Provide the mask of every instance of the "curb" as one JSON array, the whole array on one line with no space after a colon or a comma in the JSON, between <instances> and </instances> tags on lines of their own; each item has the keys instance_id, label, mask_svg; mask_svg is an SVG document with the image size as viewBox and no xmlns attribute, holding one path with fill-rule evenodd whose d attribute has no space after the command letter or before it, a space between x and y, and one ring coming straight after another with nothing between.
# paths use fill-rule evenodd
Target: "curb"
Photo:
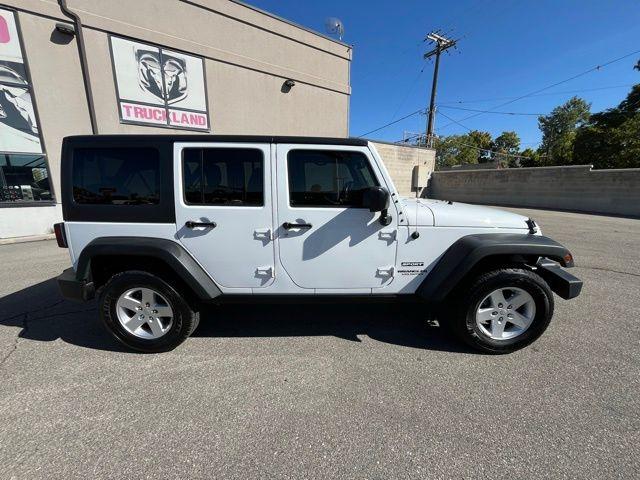
<instances>
[{"instance_id":1,"label":"curb","mask_svg":"<svg viewBox=\"0 0 640 480\"><path fill-rule=\"evenodd\" d=\"M55 234L44 234L42 235L28 236L20 237L4 238L0 238L0 245L5 245L21 243L35 242L40 241L51 240L55 239Z\"/></svg>"}]
</instances>

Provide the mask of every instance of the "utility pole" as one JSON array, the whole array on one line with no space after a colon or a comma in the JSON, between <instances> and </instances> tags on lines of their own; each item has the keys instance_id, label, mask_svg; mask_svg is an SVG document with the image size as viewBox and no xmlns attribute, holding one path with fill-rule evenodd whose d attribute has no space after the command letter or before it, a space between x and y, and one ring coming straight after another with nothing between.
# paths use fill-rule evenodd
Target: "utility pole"
<instances>
[{"instance_id":1,"label":"utility pole","mask_svg":"<svg viewBox=\"0 0 640 480\"><path fill-rule=\"evenodd\" d=\"M432 50L424 54L424 59L428 59L435 56L435 62L430 101L430 106L428 112L428 117L426 135L426 146L432 146L435 115L435 101L436 97L440 58L441 53L451 48L456 46L457 40L453 40L449 39L435 31L428 34L426 38L436 45Z\"/></svg>"}]
</instances>

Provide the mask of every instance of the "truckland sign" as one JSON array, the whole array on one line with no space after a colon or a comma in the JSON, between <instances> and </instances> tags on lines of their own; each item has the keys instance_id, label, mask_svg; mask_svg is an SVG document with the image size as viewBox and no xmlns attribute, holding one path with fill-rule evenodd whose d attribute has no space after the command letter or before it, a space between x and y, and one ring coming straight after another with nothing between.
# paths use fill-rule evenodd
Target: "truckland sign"
<instances>
[{"instance_id":1,"label":"truckland sign","mask_svg":"<svg viewBox=\"0 0 640 480\"><path fill-rule=\"evenodd\" d=\"M110 40L112 59L118 99L120 118L123 123L129 123L206 131L210 130L203 59L163 48L111 36Z\"/></svg>"},{"instance_id":2,"label":"truckland sign","mask_svg":"<svg viewBox=\"0 0 640 480\"><path fill-rule=\"evenodd\" d=\"M32 98L32 90L24 60L14 13L0 8L0 152L7 153L42 153L42 146Z\"/></svg>"}]
</instances>

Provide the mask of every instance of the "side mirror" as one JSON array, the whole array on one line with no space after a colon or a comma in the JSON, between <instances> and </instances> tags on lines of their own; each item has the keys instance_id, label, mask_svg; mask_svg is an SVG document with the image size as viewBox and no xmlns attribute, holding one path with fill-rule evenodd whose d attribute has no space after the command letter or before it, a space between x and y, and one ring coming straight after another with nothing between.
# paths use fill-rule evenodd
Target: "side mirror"
<instances>
[{"instance_id":1,"label":"side mirror","mask_svg":"<svg viewBox=\"0 0 640 480\"><path fill-rule=\"evenodd\" d=\"M387 211L390 203L390 195L387 189L383 187L378 186L374 187L369 187L363 191L362 200L362 206L369 209L370 212L381 212L380 223L385 226L391 224L391 217L389 216Z\"/></svg>"},{"instance_id":2,"label":"side mirror","mask_svg":"<svg viewBox=\"0 0 640 480\"><path fill-rule=\"evenodd\" d=\"M362 206L369 209L370 212L376 212L388 209L390 198L389 192L383 187L375 186L377 187L370 187L364 190L362 196Z\"/></svg>"}]
</instances>

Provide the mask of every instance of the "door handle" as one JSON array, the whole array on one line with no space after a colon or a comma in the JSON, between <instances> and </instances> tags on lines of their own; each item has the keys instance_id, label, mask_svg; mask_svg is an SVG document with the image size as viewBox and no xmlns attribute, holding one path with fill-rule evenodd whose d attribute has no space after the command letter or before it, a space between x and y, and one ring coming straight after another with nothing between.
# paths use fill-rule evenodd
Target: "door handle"
<instances>
[{"instance_id":1,"label":"door handle","mask_svg":"<svg viewBox=\"0 0 640 480\"><path fill-rule=\"evenodd\" d=\"M287 230L294 229L308 229L312 228L312 224L306 223L294 223L286 222L282 224L283 228Z\"/></svg>"},{"instance_id":2,"label":"door handle","mask_svg":"<svg viewBox=\"0 0 640 480\"><path fill-rule=\"evenodd\" d=\"M190 221L190 220L185 223L186 228L193 229L197 227L214 228L218 227L216 226L218 225L214 222L200 222Z\"/></svg>"}]
</instances>

